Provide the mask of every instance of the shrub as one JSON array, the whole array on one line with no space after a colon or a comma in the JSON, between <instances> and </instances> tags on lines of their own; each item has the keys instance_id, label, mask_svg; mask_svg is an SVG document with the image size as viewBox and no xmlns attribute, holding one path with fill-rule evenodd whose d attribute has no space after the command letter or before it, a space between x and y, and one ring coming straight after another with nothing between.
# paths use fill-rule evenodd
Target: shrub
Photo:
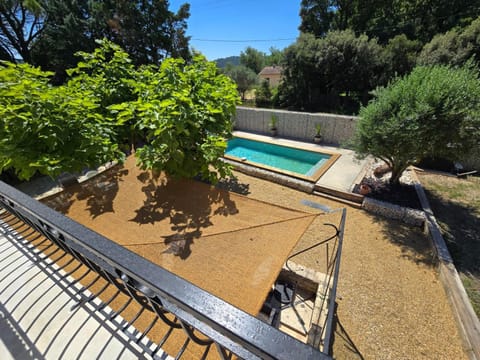
<instances>
[{"instance_id":1,"label":"shrub","mask_svg":"<svg viewBox=\"0 0 480 360\"><path fill-rule=\"evenodd\" d=\"M27 180L37 172L46 175L55 176L66 171L77 172L88 166L94 166L122 156L113 138L112 129L99 114L99 105L93 93L88 91L83 91L81 96L67 87L53 87L49 85L49 79L52 74L43 72L26 64L18 65L3 62L0 71L0 173L12 168L20 179Z\"/></svg>"},{"instance_id":2,"label":"shrub","mask_svg":"<svg viewBox=\"0 0 480 360\"><path fill-rule=\"evenodd\" d=\"M119 47L108 41L102 41L99 48L90 54L82 53L83 59L74 70L67 71L73 78L65 85L54 87L49 84L50 73L46 73L27 65L16 65L5 63L0 69L0 173L13 168L21 179L30 179L36 171L46 175L55 176L66 171L74 172L115 159L122 159L123 155L118 145L135 144L135 135L146 143L136 153L141 167L145 169L165 170L169 175L185 177L200 176L213 182L229 174L229 166L220 159L226 147L226 139L231 136L232 118L239 100L235 85L228 77L218 74L216 66L200 56L195 57L189 64L180 59L165 59L160 67L152 66L135 69L126 53Z\"/></svg>"},{"instance_id":3,"label":"shrub","mask_svg":"<svg viewBox=\"0 0 480 360\"><path fill-rule=\"evenodd\" d=\"M446 66L416 67L411 74L395 81L386 87L377 89L375 93L375 99L361 109L355 140L355 148L360 156L372 155L385 161L392 169L391 184L397 183L403 171L409 166L428 156L455 160L479 146L480 136L480 83L477 69L470 64L457 69Z\"/></svg>"}]
</instances>

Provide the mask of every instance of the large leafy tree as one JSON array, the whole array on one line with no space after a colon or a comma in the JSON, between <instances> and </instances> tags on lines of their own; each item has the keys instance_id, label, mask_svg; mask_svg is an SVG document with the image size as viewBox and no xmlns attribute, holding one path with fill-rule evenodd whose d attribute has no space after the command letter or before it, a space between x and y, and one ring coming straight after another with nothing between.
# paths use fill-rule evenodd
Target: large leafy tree
<instances>
[{"instance_id":1,"label":"large leafy tree","mask_svg":"<svg viewBox=\"0 0 480 360\"><path fill-rule=\"evenodd\" d=\"M199 55L194 57L189 64L183 60L170 58L164 61L158 69L152 67L146 68L139 74L141 81L136 81L138 98L131 105L118 107L120 120L125 115L127 119L132 115L138 121L136 126L145 133L146 145L137 150L137 156L143 168L166 171L170 175L185 177L199 176L215 183L219 178L230 174L230 166L221 160L226 148L226 139L231 137L232 119L239 99L234 82L224 75L218 73L216 65Z\"/></svg>"},{"instance_id":2,"label":"large leafy tree","mask_svg":"<svg viewBox=\"0 0 480 360\"><path fill-rule=\"evenodd\" d=\"M26 64L15 65L3 62L0 66L0 173L12 169L20 179L29 179L37 172L47 175L54 176L66 171L79 171L88 166L94 166L121 156L114 139L112 128L100 115L97 99L91 91L85 89L81 94L67 87L54 87L49 84L49 77L53 74L43 72Z\"/></svg>"},{"instance_id":3,"label":"large leafy tree","mask_svg":"<svg viewBox=\"0 0 480 360\"><path fill-rule=\"evenodd\" d=\"M318 99L318 95L324 90L322 75L316 66L316 59L315 55L320 45L313 34L301 34L297 41L285 50L285 56L283 64L283 80L279 87L279 105L282 107L287 107L298 110L313 110Z\"/></svg>"},{"instance_id":4,"label":"large leafy tree","mask_svg":"<svg viewBox=\"0 0 480 360\"><path fill-rule=\"evenodd\" d=\"M233 66L229 67L225 70L225 74L228 76L236 83L239 94L240 93L242 100L246 99L245 98L245 93L256 85L258 81L258 77L256 73L249 68L243 65L239 65L237 66Z\"/></svg>"},{"instance_id":5,"label":"large leafy tree","mask_svg":"<svg viewBox=\"0 0 480 360\"><path fill-rule=\"evenodd\" d=\"M31 62L31 51L35 40L43 29L44 13L43 2L39 0L25 0L21 1L7 0L2 0L0 3L0 55L3 59L13 62L19 57L25 62Z\"/></svg>"},{"instance_id":6,"label":"large leafy tree","mask_svg":"<svg viewBox=\"0 0 480 360\"><path fill-rule=\"evenodd\" d=\"M247 47L245 50L240 53L240 63L246 67L250 69L256 74L258 74L262 70L265 65L266 59L266 53L262 52L251 47Z\"/></svg>"},{"instance_id":7,"label":"large leafy tree","mask_svg":"<svg viewBox=\"0 0 480 360\"><path fill-rule=\"evenodd\" d=\"M468 26L462 29L454 29L442 34L438 34L428 43L424 46L418 58L418 63L423 65L447 64L456 66L465 64L470 58L474 58L477 62L480 61L480 16Z\"/></svg>"},{"instance_id":8,"label":"large leafy tree","mask_svg":"<svg viewBox=\"0 0 480 360\"><path fill-rule=\"evenodd\" d=\"M430 41L435 34L445 32L457 26L464 26L480 15L480 0L474 0L355 0L302 0L300 12L302 19L300 31L312 33L317 36L323 36L330 30L337 30L352 29L357 34L365 33L370 37L377 37L380 43L384 44L397 35L404 34L410 39L419 40L423 43Z\"/></svg>"},{"instance_id":9,"label":"large leafy tree","mask_svg":"<svg viewBox=\"0 0 480 360\"><path fill-rule=\"evenodd\" d=\"M283 68L283 81L279 89L280 102L284 106L302 110L326 110L342 93L353 97L366 98L369 90L375 88L380 80L383 67L382 49L375 40L368 39L366 35L355 36L353 31L346 31L332 31L322 38L317 38L311 34L302 34L293 45L287 48Z\"/></svg>"},{"instance_id":10,"label":"large leafy tree","mask_svg":"<svg viewBox=\"0 0 480 360\"><path fill-rule=\"evenodd\" d=\"M48 4L45 8L46 22L43 30L34 45L32 51L32 61L35 65L39 65L43 69L55 72L54 83L63 83L66 78L66 69L75 67L79 59L75 54L77 51L92 51L95 47L95 37L98 35L93 31L94 27L90 13L90 6L91 2L87 0L74 0L70 1L58 0L49 0Z\"/></svg>"},{"instance_id":11,"label":"large leafy tree","mask_svg":"<svg viewBox=\"0 0 480 360\"><path fill-rule=\"evenodd\" d=\"M426 157L437 157L455 160L462 157L480 146L480 82L477 69L469 65L462 68L453 68L445 66L417 67L410 74L375 92L375 98L368 106L361 109L355 141L355 149L361 156L372 155L386 162L392 169L391 184L398 184L401 174L407 167L416 163Z\"/></svg>"},{"instance_id":12,"label":"large leafy tree","mask_svg":"<svg viewBox=\"0 0 480 360\"><path fill-rule=\"evenodd\" d=\"M107 0L105 1L96 1L91 10L96 24L96 33L120 45L130 56L137 65L151 63L157 64L164 58L168 56L188 58L189 54L188 43L189 39L185 34L187 25L186 21L189 16L189 4L182 5L176 14L169 10L169 2L164 0L139 0L135 1L125 0Z\"/></svg>"},{"instance_id":13,"label":"large leafy tree","mask_svg":"<svg viewBox=\"0 0 480 360\"><path fill-rule=\"evenodd\" d=\"M116 0L99 1L95 0L25 0L21 1L5 0L0 2L0 58L12 61L19 57L25 62L40 65L43 69L55 71L57 80L60 83L65 80L65 70L75 65L78 60L74 55L77 51L92 51L95 46L95 39L107 38L123 47L130 55L136 65L151 63L159 63L163 58L171 56L190 58L189 39L186 35L187 21L189 14L189 4L182 5L176 13L169 11L169 1L157 0L141 0L136 1Z\"/></svg>"},{"instance_id":14,"label":"large leafy tree","mask_svg":"<svg viewBox=\"0 0 480 360\"><path fill-rule=\"evenodd\" d=\"M226 139L231 136L232 120L238 100L235 84L227 76L218 74L216 65L199 56L187 63L182 59L165 58L160 67L152 65L136 69L128 55L117 45L104 39L93 53L82 53L83 61L68 73L73 77L67 84L54 87L49 84L50 73L43 72L26 64L18 65L6 64L0 68L0 172L13 168L20 178L28 179L37 171L43 174L54 176L64 171L78 171L87 166L94 166L106 161L123 157L118 149L126 143L143 145L136 150L140 165L144 168L166 171L170 175L186 177L198 176L213 181L229 173L229 166L220 159L226 147ZM132 133L137 135L137 140L131 137Z\"/></svg>"},{"instance_id":15,"label":"large leafy tree","mask_svg":"<svg viewBox=\"0 0 480 360\"><path fill-rule=\"evenodd\" d=\"M334 21L337 11L336 2L331 0L302 0L300 10L301 23L299 29L301 32L314 34L316 36L324 36L329 31L334 29Z\"/></svg>"},{"instance_id":16,"label":"large leafy tree","mask_svg":"<svg viewBox=\"0 0 480 360\"><path fill-rule=\"evenodd\" d=\"M278 65L282 63L284 58L284 51L278 49L274 47L270 47L269 52L270 50L270 54L267 55L265 59L265 65L267 66L271 66Z\"/></svg>"},{"instance_id":17,"label":"large leafy tree","mask_svg":"<svg viewBox=\"0 0 480 360\"><path fill-rule=\"evenodd\" d=\"M408 74L415 67L418 55L421 49L421 43L416 40L409 40L405 34L401 34L396 36L388 41L388 44L384 47L385 65L386 65L385 72L385 77L384 81L388 82L388 80L398 76L402 76Z\"/></svg>"}]
</instances>

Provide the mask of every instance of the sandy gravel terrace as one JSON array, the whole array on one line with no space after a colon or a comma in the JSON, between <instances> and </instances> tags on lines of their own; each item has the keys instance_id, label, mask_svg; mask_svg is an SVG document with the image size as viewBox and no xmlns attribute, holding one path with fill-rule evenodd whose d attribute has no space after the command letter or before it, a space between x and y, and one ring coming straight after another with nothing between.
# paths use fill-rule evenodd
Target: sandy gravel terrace
<instances>
[{"instance_id":1,"label":"sandy gravel terrace","mask_svg":"<svg viewBox=\"0 0 480 360\"><path fill-rule=\"evenodd\" d=\"M315 195L311 195L239 173L236 180L222 183L220 187L231 192L215 191L213 197L202 202L197 199L201 213L189 213L187 202L175 208L169 207L169 193L185 188L186 182L178 188L172 183L167 193L156 188L154 182L159 180L138 173L127 163L125 168L117 173L116 182L102 184L111 191L102 194L66 193L56 205L59 210L76 219L76 212L87 214L82 218L87 226L103 217L120 212L114 201L121 201L128 205L125 215L127 222L121 225L122 229L141 225L147 228L164 220L163 230L156 235L154 231L141 238L130 236L127 245L144 249L144 257L160 259L167 268L178 269L178 264L199 256L194 267L186 272L204 282L205 275L195 273L199 266L209 267L209 262L218 261L219 255L210 260L209 256L215 248L218 254L227 254L228 243L222 244L222 236L236 234L230 237L240 250L244 244L243 240L259 244L257 270L264 269L264 273L256 271L249 275L252 284L258 283L248 292L265 291L265 286L275 278L281 264L289 253L308 247L326 235L324 222L338 223L337 214L325 215L322 211L302 204L302 200L309 200L334 209L345 205ZM340 272L333 351L333 356L338 359L466 359L446 296L437 275L428 241L421 231L396 222L369 214L362 210L347 206L347 218ZM234 303L252 313L257 311L261 296L257 295L252 302L244 293L229 294L221 284L226 283L224 274L217 276L213 272L208 290ZM296 263L321 271L324 265L322 248L295 257ZM286 234L282 244L271 246L275 239L267 233ZM145 196L141 199L132 199L133 187L138 186ZM241 263L247 253L235 259L227 255L225 260ZM125 179L134 174L140 185L134 185ZM119 232L120 224L113 222L107 229ZM127 196L120 195L119 187L125 187ZM220 226L210 228L208 220ZM180 238L175 237L178 232L188 235ZM210 246L204 246L203 239L208 239ZM161 247L152 250L154 244ZM192 357L198 352L192 349ZM158 210L152 213L151 206Z\"/></svg>"}]
</instances>

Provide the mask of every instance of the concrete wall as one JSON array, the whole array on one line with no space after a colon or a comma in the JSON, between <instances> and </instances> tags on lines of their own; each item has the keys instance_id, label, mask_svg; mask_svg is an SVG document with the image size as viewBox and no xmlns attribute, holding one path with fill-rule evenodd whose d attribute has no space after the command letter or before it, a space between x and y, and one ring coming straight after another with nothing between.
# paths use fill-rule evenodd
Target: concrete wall
<instances>
[{"instance_id":1,"label":"concrete wall","mask_svg":"<svg viewBox=\"0 0 480 360\"><path fill-rule=\"evenodd\" d=\"M241 107L237 107L235 123L235 128L239 130L269 135L271 116L276 115L278 119L277 125L278 137L291 138L311 142L316 132L315 128L316 124L321 124L322 128L323 143L335 145L341 145L351 138L355 130L357 118L353 116L348 116L320 113L309 113L267 109Z\"/></svg>"}]
</instances>

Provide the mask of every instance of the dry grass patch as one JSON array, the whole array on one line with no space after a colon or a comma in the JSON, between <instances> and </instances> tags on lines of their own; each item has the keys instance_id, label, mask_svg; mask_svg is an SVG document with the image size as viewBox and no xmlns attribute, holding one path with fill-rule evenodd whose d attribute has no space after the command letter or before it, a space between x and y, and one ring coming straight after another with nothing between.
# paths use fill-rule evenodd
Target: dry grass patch
<instances>
[{"instance_id":1,"label":"dry grass patch","mask_svg":"<svg viewBox=\"0 0 480 360\"><path fill-rule=\"evenodd\" d=\"M480 177L469 177L465 179L460 179L452 176L436 174L426 172L418 174L429 198L434 213L440 226L445 240L458 270L476 313L480 317L480 264L479 260L480 256Z\"/></svg>"}]
</instances>

